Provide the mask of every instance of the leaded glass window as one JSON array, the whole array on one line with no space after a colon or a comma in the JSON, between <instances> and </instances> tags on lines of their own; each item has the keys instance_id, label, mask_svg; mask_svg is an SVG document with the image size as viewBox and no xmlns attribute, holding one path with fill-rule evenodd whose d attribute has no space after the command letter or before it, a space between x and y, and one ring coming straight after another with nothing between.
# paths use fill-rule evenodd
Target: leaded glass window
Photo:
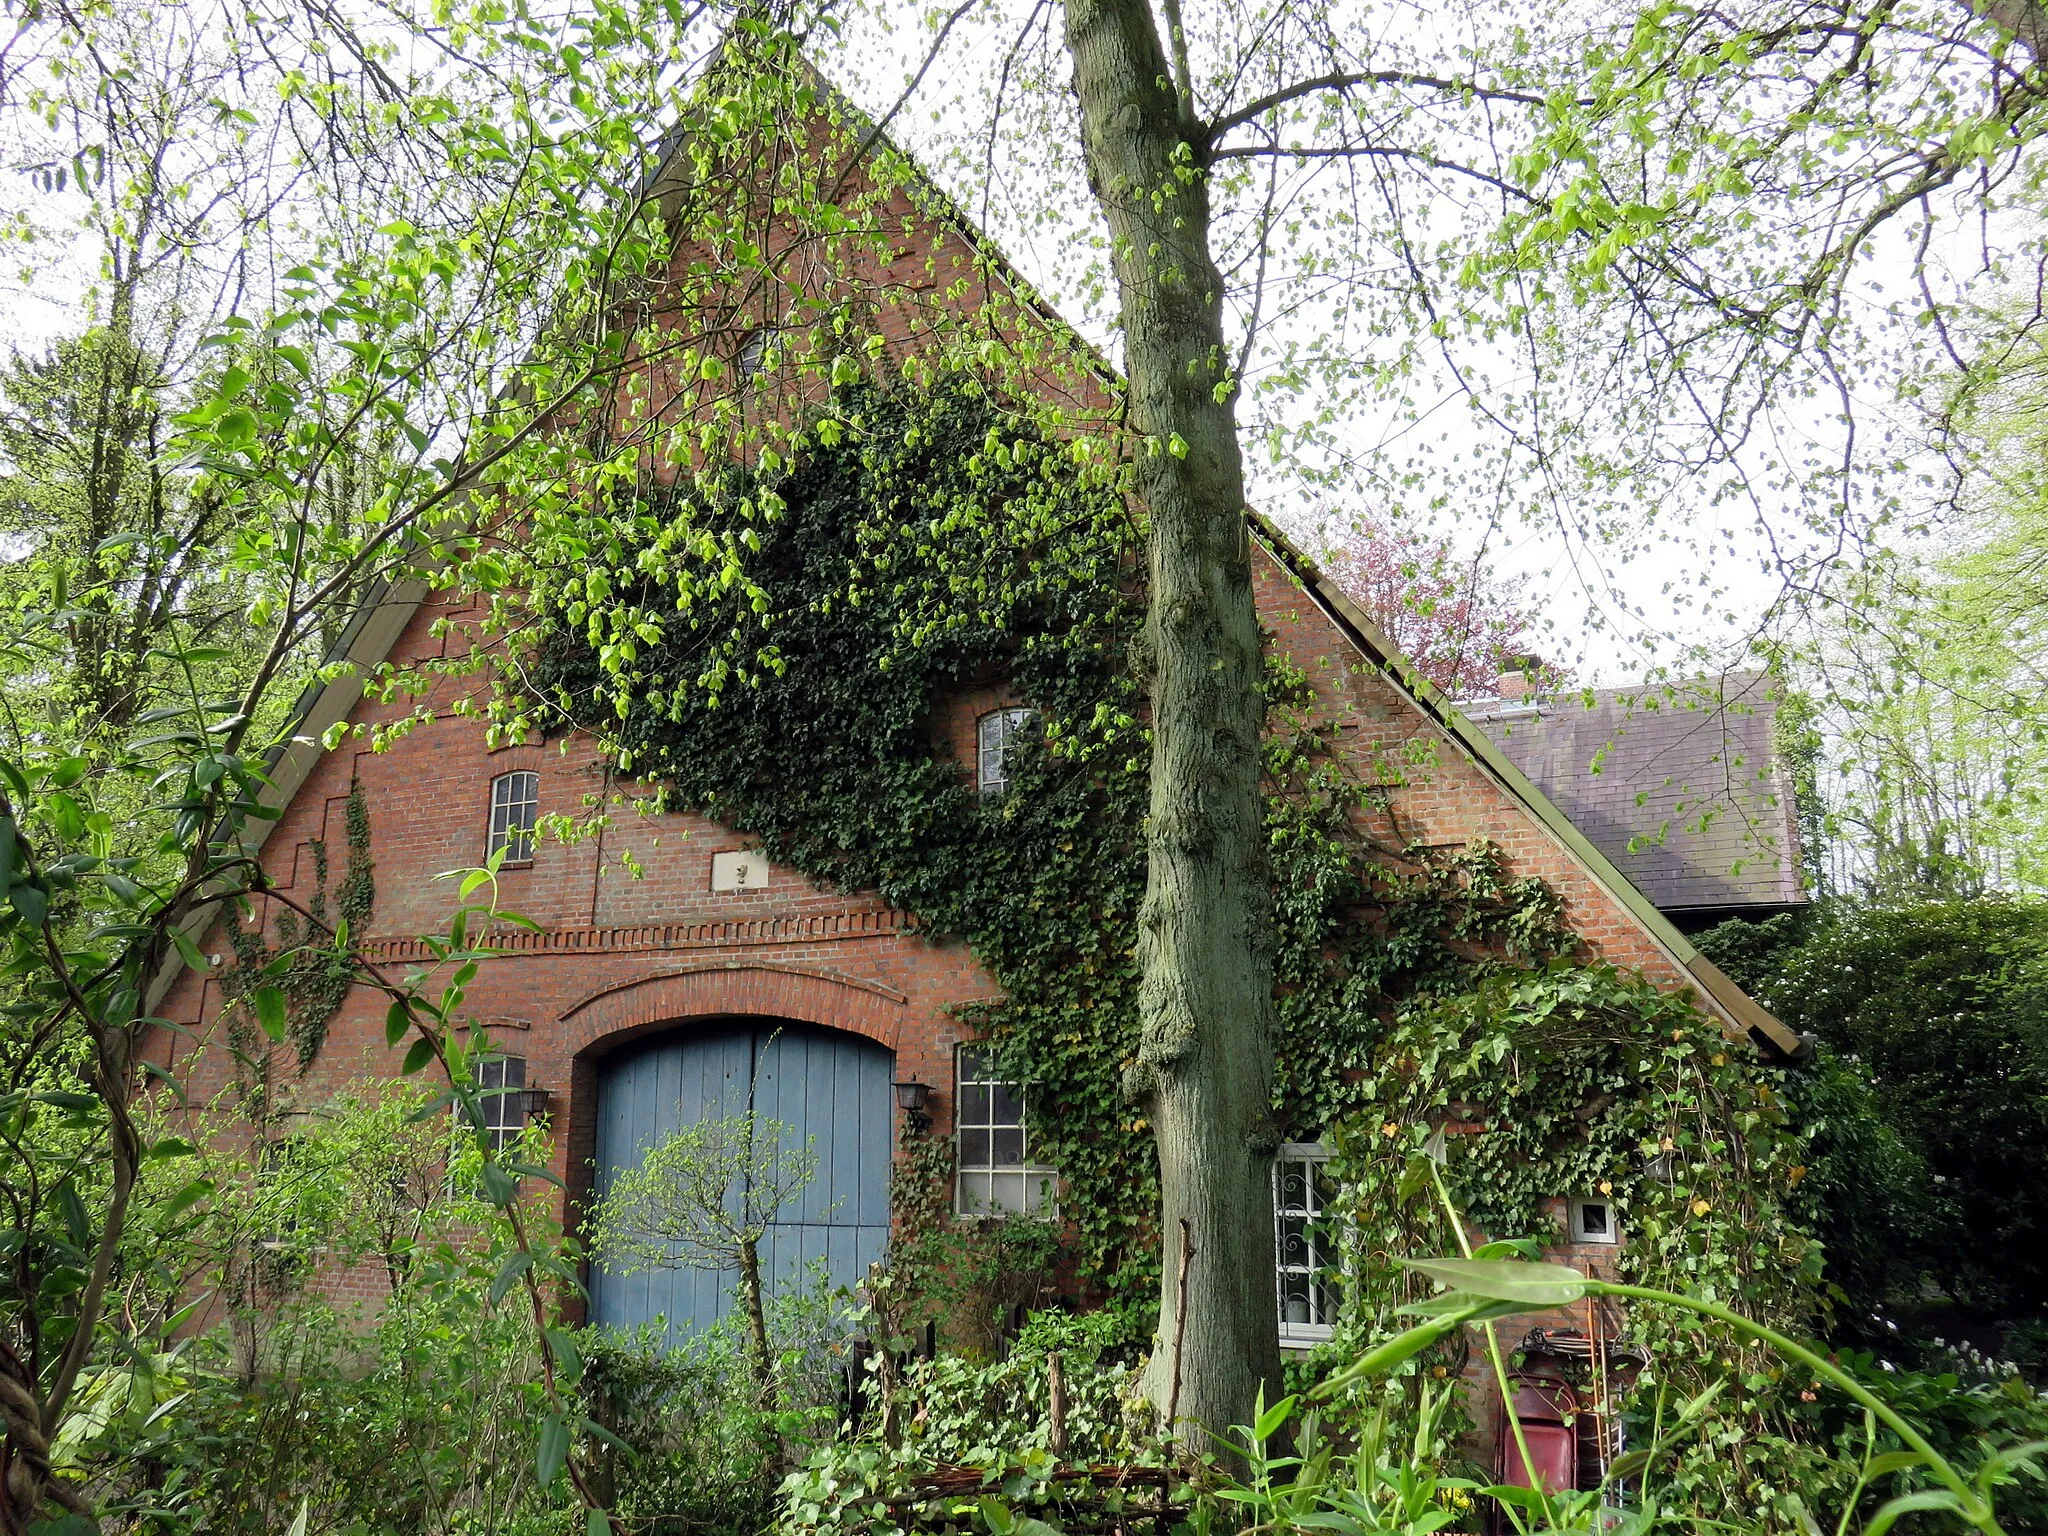
<instances>
[{"instance_id":1,"label":"leaded glass window","mask_svg":"<svg viewBox=\"0 0 2048 1536\"><path fill-rule=\"evenodd\" d=\"M503 864L527 863L532 859L538 807L538 772L516 770L493 779L486 858L504 849Z\"/></svg>"}]
</instances>

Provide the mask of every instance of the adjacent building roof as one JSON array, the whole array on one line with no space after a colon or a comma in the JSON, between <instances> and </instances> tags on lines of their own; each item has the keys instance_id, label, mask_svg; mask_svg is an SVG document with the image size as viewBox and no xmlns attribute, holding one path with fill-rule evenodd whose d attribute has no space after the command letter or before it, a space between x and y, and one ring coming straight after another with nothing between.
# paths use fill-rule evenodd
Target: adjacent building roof
<instances>
[{"instance_id":1,"label":"adjacent building roof","mask_svg":"<svg viewBox=\"0 0 2048 1536\"><path fill-rule=\"evenodd\" d=\"M1701 922L1728 915L1764 915L1803 903L1794 795L1774 739L1781 691L1770 672L1744 671L1679 684L1465 701L1462 710L1661 911L1681 922Z\"/></svg>"},{"instance_id":2,"label":"adjacent building roof","mask_svg":"<svg viewBox=\"0 0 2048 1536\"><path fill-rule=\"evenodd\" d=\"M1294 576L1322 610L1372 662L1518 803L1632 916L1651 940L1698 985L1700 1001L1739 1037L1746 1037L1768 1050L1797 1060L1811 1055L1814 1041L1783 1024L1700 952L1666 914L1640 890L1601 847L1494 742L1488 731L1408 664L1376 621L1324 574L1277 526L1254 512L1249 515L1255 535Z\"/></svg>"}]
</instances>

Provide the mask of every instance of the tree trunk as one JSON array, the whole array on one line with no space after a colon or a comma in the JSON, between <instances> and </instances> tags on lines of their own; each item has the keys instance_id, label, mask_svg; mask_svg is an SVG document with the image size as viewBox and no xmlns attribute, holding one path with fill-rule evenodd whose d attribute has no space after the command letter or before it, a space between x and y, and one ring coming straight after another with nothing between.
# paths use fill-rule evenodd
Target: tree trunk
<instances>
[{"instance_id":1,"label":"tree trunk","mask_svg":"<svg viewBox=\"0 0 2048 1536\"><path fill-rule=\"evenodd\" d=\"M1089 179L1112 231L1132 423L1142 437L1136 482L1150 518L1149 649L1153 737L1147 892L1140 933L1142 1039L1134 1089L1149 1107L1161 1168L1165 1249L1159 1331L1147 1378L1148 1397L1164 1411L1178 1374L1177 1423L1219 1433L1249 1420L1261 1385L1275 1396L1279 1378L1270 1168L1276 1142L1270 1113L1273 1033L1271 899L1259 772L1264 700L1235 401L1222 327L1222 282L1209 252L1210 213L1199 134L1179 94L1147 0L1065 0L1066 40L1074 62ZM1178 1270L1183 1221L1194 1246L1181 1321Z\"/></svg>"},{"instance_id":2,"label":"tree trunk","mask_svg":"<svg viewBox=\"0 0 2048 1536\"><path fill-rule=\"evenodd\" d=\"M764 1408L772 1405L774 1382L772 1360L765 1320L765 1311L757 1239L741 1238L739 1246L742 1300L745 1308L761 1403Z\"/></svg>"}]
</instances>

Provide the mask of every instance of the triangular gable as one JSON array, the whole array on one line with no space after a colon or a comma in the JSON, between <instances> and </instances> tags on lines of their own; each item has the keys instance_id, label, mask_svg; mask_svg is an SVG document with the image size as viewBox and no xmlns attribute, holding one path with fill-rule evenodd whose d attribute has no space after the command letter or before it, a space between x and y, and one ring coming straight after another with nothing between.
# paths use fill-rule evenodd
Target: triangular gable
<instances>
[{"instance_id":1,"label":"triangular gable","mask_svg":"<svg viewBox=\"0 0 2048 1536\"><path fill-rule=\"evenodd\" d=\"M1412 669L1378 624L1341 591L1268 518L1247 511L1253 535L1359 653L1537 824L1636 925L1677 971L1694 980L1705 1003L1733 1035L1795 1059L1811 1053L1811 1042L1782 1024L1700 953L1636 887L1445 695ZM363 695L366 677L382 666L429 592L425 581L391 582L358 612L325 662L349 664L343 675L306 690L290 739L273 754L262 804L281 807L290 802L320 758L324 731L345 720ZM1120 382L1106 360L1059 316L955 203L884 132L875 134L911 171L914 185L907 189L922 213L962 241L1014 298L1072 343L1090 372L1112 386ZM651 180L658 185L683 147L679 135L670 134ZM869 121L818 74L819 91L857 123ZM273 822L253 821L244 840L252 853L262 848ZM152 1009L177 972L169 965L151 989ZM209 908L194 920L195 937L214 920Z\"/></svg>"}]
</instances>

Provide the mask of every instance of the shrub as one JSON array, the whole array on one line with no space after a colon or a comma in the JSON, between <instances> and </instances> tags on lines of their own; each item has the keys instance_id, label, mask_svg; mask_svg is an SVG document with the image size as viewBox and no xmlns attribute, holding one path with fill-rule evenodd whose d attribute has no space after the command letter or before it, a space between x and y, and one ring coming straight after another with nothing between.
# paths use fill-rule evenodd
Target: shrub
<instances>
[{"instance_id":1,"label":"shrub","mask_svg":"<svg viewBox=\"0 0 2048 1536\"><path fill-rule=\"evenodd\" d=\"M1810 1206L1831 1257L1830 1276L1844 1291L1846 1324L1869 1343L1923 1344L1932 1334L1965 1335L2023 1356L2048 1330L2048 1268L2014 1257L2048 1247L2048 1219L2038 1193L2048 1182L2048 901L1989 898L1889 906L1831 903L1799 928L1786 918L1759 925L1726 924L1702 936L1701 947L1753 987L1789 1026L1815 1034L1827 1049L1805 1076L1802 1094L1820 1114ZM1909 1337L1896 1337L1884 1318L1899 1322Z\"/></svg>"}]
</instances>

